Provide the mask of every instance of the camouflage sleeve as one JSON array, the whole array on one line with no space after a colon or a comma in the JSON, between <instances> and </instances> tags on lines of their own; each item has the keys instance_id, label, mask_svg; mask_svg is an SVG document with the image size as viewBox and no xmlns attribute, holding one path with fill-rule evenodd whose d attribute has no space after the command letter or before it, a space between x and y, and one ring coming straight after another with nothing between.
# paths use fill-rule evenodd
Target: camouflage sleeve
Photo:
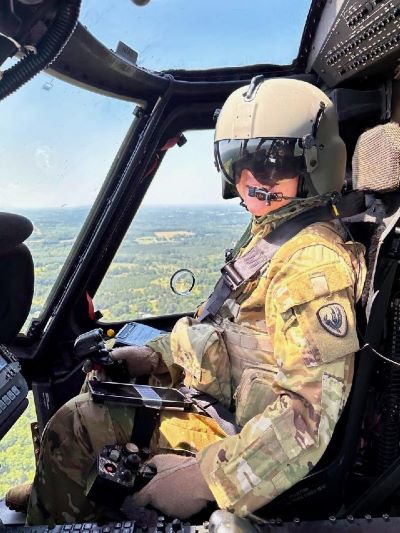
<instances>
[{"instance_id":1,"label":"camouflage sleeve","mask_svg":"<svg viewBox=\"0 0 400 533\"><path fill-rule=\"evenodd\" d=\"M221 331L211 324L188 317L184 317L176 322L171 334L171 348L173 359L184 371L184 377L183 384L209 394L221 402L228 408L231 402L231 384L230 365L227 350Z\"/></svg>"},{"instance_id":2,"label":"camouflage sleeve","mask_svg":"<svg viewBox=\"0 0 400 533\"><path fill-rule=\"evenodd\" d=\"M354 289L357 280L348 255L344 250L319 244L299 250L287 262L274 265L275 272L267 292L266 303L267 329L273 342L276 370L268 391L271 400L265 410L247 421L239 435L226 438L205 448L198 454L201 470L220 507L230 509L242 517L264 505L306 476L323 454L330 440L335 426L349 394L353 372L353 354L359 347L355 328ZM358 279L363 277L364 267L361 263Z\"/></svg>"},{"instance_id":3,"label":"camouflage sleeve","mask_svg":"<svg viewBox=\"0 0 400 533\"><path fill-rule=\"evenodd\" d=\"M188 387L192 387L200 391L207 392L228 407L231 401L231 382L229 360L225 344L221 334L213 325L199 322L195 318L183 317L176 322L171 334L161 336L145 344L161 355L163 362L167 366L171 379L167 384L164 378L160 380L162 384L176 386L179 382Z\"/></svg>"},{"instance_id":4,"label":"camouflage sleeve","mask_svg":"<svg viewBox=\"0 0 400 533\"><path fill-rule=\"evenodd\" d=\"M151 348L161 356L163 362L168 369L169 376L158 376L160 383L164 386L176 386L181 380L182 369L174 360L171 347L171 333L161 335L146 343L146 346Z\"/></svg>"}]
</instances>

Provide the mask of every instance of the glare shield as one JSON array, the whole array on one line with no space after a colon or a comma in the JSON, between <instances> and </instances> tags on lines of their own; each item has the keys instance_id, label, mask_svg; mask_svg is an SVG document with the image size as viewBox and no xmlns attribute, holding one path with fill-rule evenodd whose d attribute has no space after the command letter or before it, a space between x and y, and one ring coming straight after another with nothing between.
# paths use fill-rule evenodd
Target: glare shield
<instances>
[{"instance_id":1,"label":"glare shield","mask_svg":"<svg viewBox=\"0 0 400 533\"><path fill-rule=\"evenodd\" d=\"M239 181L242 170L249 169L260 184L273 187L279 181L295 177L305 170L304 152L301 139L291 138L254 138L252 139L226 139L215 142L215 153L216 163L226 180L232 185L236 185Z\"/></svg>"}]
</instances>

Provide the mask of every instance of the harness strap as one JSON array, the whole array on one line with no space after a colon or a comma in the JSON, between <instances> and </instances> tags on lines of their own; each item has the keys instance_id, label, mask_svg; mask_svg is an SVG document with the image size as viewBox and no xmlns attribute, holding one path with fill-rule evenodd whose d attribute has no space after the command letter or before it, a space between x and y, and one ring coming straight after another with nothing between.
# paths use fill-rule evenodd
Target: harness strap
<instances>
[{"instance_id":1,"label":"harness strap","mask_svg":"<svg viewBox=\"0 0 400 533\"><path fill-rule=\"evenodd\" d=\"M209 416L216 421L221 428L226 434L231 436L240 433L241 427L236 424L235 419L235 415L231 412L212 396L204 392L201 392L195 389L186 387L180 387L180 391L191 398L197 406Z\"/></svg>"},{"instance_id":2,"label":"harness strap","mask_svg":"<svg viewBox=\"0 0 400 533\"><path fill-rule=\"evenodd\" d=\"M144 407L138 407L135 411L134 421L131 434L130 442L135 443L140 449L145 448L149 448L152 436L156 428L159 424L160 410Z\"/></svg>"},{"instance_id":3,"label":"harness strap","mask_svg":"<svg viewBox=\"0 0 400 533\"><path fill-rule=\"evenodd\" d=\"M261 240L248 252L236 260L227 262L221 270L222 275L215 286L214 290L205 304L202 312L198 318L200 322L211 316L215 316L229 296L257 274L272 258L280 247L301 231L313 223L333 220L337 218L352 216L365 210L364 193L360 191L354 191L342 197L335 204L335 211L330 204L316 207L302 213L282 224L268 234L265 238Z\"/></svg>"}]
</instances>

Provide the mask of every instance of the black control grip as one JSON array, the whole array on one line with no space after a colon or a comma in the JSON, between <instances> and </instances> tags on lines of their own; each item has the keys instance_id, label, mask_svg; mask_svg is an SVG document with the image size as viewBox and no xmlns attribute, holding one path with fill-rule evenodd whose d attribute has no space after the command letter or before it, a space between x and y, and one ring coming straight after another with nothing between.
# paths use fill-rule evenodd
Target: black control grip
<instances>
[{"instance_id":1,"label":"black control grip","mask_svg":"<svg viewBox=\"0 0 400 533\"><path fill-rule=\"evenodd\" d=\"M74 344L74 353L77 358L84 363L83 369L86 372L90 371L94 365L98 365L106 371L110 380L120 382L128 382L130 378L124 361L115 361L111 356L111 350L106 347L104 334L101 328L97 328L88 332L84 333L77 337Z\"/></svg>"},{"instance_id":2,"label":"black control grip","mask_svg":"<svg viewBox=\"0 0 400 533\"><path fill-rule=\"evenodd\" d=\"M156 468L143 462L147 459L147 453L144 449L142 453L133 443L129 443L124 446L118 445L108 445L104 447L98 456L89 475L87 485L87 494L88 498L97 503L112 508L119 509L123 503L126 497L140 490L153 478L156 473Z\"/></svg>"}]
</instances>

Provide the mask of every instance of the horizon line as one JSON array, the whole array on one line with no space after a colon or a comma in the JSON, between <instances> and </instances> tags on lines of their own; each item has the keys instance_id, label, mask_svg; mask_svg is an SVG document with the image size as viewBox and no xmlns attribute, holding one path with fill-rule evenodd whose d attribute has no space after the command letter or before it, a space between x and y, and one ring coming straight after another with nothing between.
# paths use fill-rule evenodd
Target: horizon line
<instances>
[{"instance_id":1,"label":"horizon line","mask_svg":"<svg viewBox=\"0 0 400 533\"><path fill-rule=\"evenodd\" d=\"M42 206L0 206L0 211L17 210L32 210L55 209L90 209L94 206L87 204L83 204L81 205L64 205ZM232 203L229 203L225 200L219 202L201 203L162 203L142 204L138 210L143 207L176 207L189 206L194 207L211 206L216 207L221 206L232 205ZM236 206L240 207L239 202Z\"/></svg>"}]
</instances>

